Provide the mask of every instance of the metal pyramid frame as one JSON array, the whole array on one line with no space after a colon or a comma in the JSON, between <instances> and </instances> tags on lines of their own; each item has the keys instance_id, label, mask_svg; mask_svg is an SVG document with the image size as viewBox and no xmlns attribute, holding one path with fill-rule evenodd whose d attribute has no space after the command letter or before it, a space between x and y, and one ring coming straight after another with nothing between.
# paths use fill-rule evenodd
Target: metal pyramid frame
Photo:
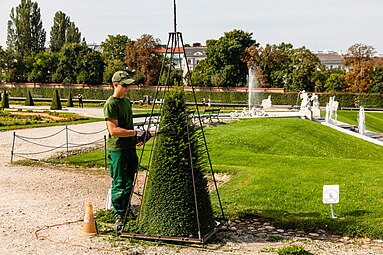
<instances>
[{"instance_id":1,"label":"metal pyramid frame","mask_svg":"<svg viewBox=\"0 0 383 255\"><path fill-rule=\"evenodd\" d=\"M140 233L121 232L119 236L140 239L167 241L189 243L196 243L203 244L219 230L227 221L224 214L216 180L214 175L214 171L212 165L207 145L202 119L199 110L194 87L192 83L191 75L184 46L182 34L181 32L177 32L176 15L176 0L174 0L174 32L170 32L168 38L165 55L162 62L160 74L156 88L155 95L152 101L151 108L151 112L146 120L147 130L154 126L154 134L158 133L158 125L155 125L156 119L161 117L162 109L162 104L164 100L165 92L170 89L169 81L170 75L173 65L174 58L178 53L178 59L181 60L181 54L180 49L182 49L183 58L186 64L187 76L187 84L191 86L196 114L198 120L198 124L201 130L203 141L205 147L210 170L221 212L221 217L217 219L215 228L203 236L201 236L199 215L197 203L199 202L194 188L194 198L196 209L196 216L198 227L198 237L164 236L142 234ZM147 169L144 182L143 193L138 195L144 196L145 189L148 176L148 172L150 172L150 163L153 151L155 147L156 137L155 135L149 158L148 169ZM129 201L130 202L133 194L134 188L137 183L138 167L136 171L131 194ZM160 80L167 66L167 75L165 85L164 83L161 87ZM158 114L154 113L155 106L157 99L160 99L159 117L157 117ZM145 145L144 143L139 159L140 167L142 160L145 149ZM170 64L166 66L166 62L168 54L170 55ZM193 165L191 165L191 173L194 175ZM124 228L127 220L127 214L124 220ZM180 63L181 72L183 73L181 62ZM142 200L141 198L140 210L141 212ZM193 177L193 186L195 185ZM193 153L189 150L190 155ZM127 213L130 209L130 204ZM184 89L185 85L181 87Z\"/></svg>"}]
</instances>

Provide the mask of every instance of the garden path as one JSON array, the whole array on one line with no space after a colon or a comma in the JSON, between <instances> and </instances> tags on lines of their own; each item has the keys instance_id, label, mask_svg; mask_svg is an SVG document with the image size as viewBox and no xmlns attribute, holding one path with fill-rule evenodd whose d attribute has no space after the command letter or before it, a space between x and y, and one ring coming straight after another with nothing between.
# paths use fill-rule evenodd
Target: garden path
<instances>
[{"instance_id":1,"label":"garden path","mask_svg":"<svg viewBox=\"0 0 383 255\"><path fill-rule=\"evenodd\" d=\"M119 254L119 250L105 237L86 238L79 235L83 222L62 225L40 231L38 235L46 235L44 239L37 239L34 232L46 225L60 224L80 219L84 216L86 202L91 200L95 211L105 206L105 196L110 184L110 178L105 174L92 174L81 172L71 169L60 169L49 167L10 165L9 161L12 144L13 131L0 132L0 194L0 254L98 254ZM330 255L383 254L383 246L379 241L363 240L353 240L345 238L340 238L336 241L328 239L321 240L321 235L316 233L301 237L293 237L294 233L284 241L275 240L276 232L283 236L283 232L277 230L268 224L261 225L256 220L248 222L232 222L226 231L218 231L217 238L222 241L215 244L209 244L206 249L172 246L150 245L137 242L123 244L128 251L141 251L145 254L216 255L221 254L261 254L266 255L277 254L270 249L275 249L292 244L299 244L317 255ZM19 130L16 132L25 136L41 136L58 131L61 127L47 127L31 129ZM87 132L105 127L104 122L76 125L76 130ZM79 136L74 139L77 143L86 142L84 136ZM267 242L269 237L273 237L275 242ZM56 242L49 241L50 238Z\"/></svg>"}]
</instances>

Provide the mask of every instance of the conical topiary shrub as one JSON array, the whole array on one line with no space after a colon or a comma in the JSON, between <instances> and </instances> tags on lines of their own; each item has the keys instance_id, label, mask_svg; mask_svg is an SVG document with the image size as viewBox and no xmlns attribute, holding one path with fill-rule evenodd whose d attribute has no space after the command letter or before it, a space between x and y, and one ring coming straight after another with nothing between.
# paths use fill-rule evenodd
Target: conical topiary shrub
<instances>
[{"instance_id":1,"label":"conical topiary shrub","mask_svg":"<svg viewBox=\"0 0 383 255\"><path fill-rule=\"evenodd\" d=\"M73 101L72 98L72 93L70 92L68 96L67 103L67 107L74 107Z\"/></svg>"},{"instance_id":2,"label":"conical topiary shrub","mask_svg":"<svg viewBox=\"0 0 383 255\"><path fill-rule=\"evenodd\" d=\"M34 104L32 96L30 91L29 89L26 97L25 106L34 106Z\"/></svg>"},{"instance_id":3,"label":"conical topiary shrub","mask_svg":"<svg viewBox=\"0 0 383 255\"><path fill-rule=\"evenodd\" d=\"M4 108L9 108L9 96L6 90L4 88L2 95L1 103L0 108L6 109Z\"/></svg>"},{"instance_id":4,"label":"conical topiary shrub","mask_svg":"<svg viewBox=\"0 0 383 255\"><path fill-rule=\"evenodd\" d=\"M57 89L55 89L52 96L52 100L50 108L52 110L61 110L62 108L60 100L59 94Z\"/></svg>"},{"instance_id":5,"label":"conical topiary shrub","mask_svg":"<svg viewBox=\"0 0 383 255\"><path fill-rule=\"evenodd\" d=\"M207 185L207 181L203 173L205 169L206 163L200 140L201 135L186 114L185 94L179 87L167 92L164 102L160 127L161 132L157 137L157 141L150 170L140 214L139 223L139 232L147 234L169 236L176 236L199 237L196 209L193 185L193 172L194 177L200 225L200 234L202 236L209 232L216 226L214 219ZM193 157L190 163L190 153ZM189 140L191 149L189 151Z\"/></svg>"}]
</instances>

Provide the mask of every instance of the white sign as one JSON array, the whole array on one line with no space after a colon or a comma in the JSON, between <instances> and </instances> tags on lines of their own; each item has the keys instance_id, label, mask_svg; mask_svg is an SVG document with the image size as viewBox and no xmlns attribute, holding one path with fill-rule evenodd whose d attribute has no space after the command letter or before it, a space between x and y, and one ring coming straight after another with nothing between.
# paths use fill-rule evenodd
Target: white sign
<instances>
[{"instance_id":1,"label":"white sign","mask_svg":"<svg viewBox=\"0 0 383 255\"><path fill-rule=\"evenodd\" d=\"M339 203L339 185L324 185L323 188L323 203L326 204L334 204Z\"/></svg>"}]
</instances>

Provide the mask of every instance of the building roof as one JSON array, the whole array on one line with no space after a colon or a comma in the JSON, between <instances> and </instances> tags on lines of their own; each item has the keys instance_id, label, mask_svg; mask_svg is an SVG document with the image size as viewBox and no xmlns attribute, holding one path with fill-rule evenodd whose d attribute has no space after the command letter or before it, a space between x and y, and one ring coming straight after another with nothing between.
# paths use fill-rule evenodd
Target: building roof
<instances>
[{"instance_id":1,"label":"building roof","mask_svg":"<svg viewBox=\"0 0 383 255\"><path fill-rule=\"evenodd\" d=\"M334 61L338 62L342 62L344 59L345 58L341 55L337 53L317 53L316 55L322 63L323 62L327 62L331 61L332 62Z\"/></svg>"},{"instance_id":2,"label":"building roof","mask_svg":"<svg viewBox=\"0 0 383 255\"><path fill-rule=\"evenodd\" d=\"M206 58L206 47L202 47L203 46L199 47L185 47L186 56L189 57L195 57Z\"/></svg>"}]
</instances>

